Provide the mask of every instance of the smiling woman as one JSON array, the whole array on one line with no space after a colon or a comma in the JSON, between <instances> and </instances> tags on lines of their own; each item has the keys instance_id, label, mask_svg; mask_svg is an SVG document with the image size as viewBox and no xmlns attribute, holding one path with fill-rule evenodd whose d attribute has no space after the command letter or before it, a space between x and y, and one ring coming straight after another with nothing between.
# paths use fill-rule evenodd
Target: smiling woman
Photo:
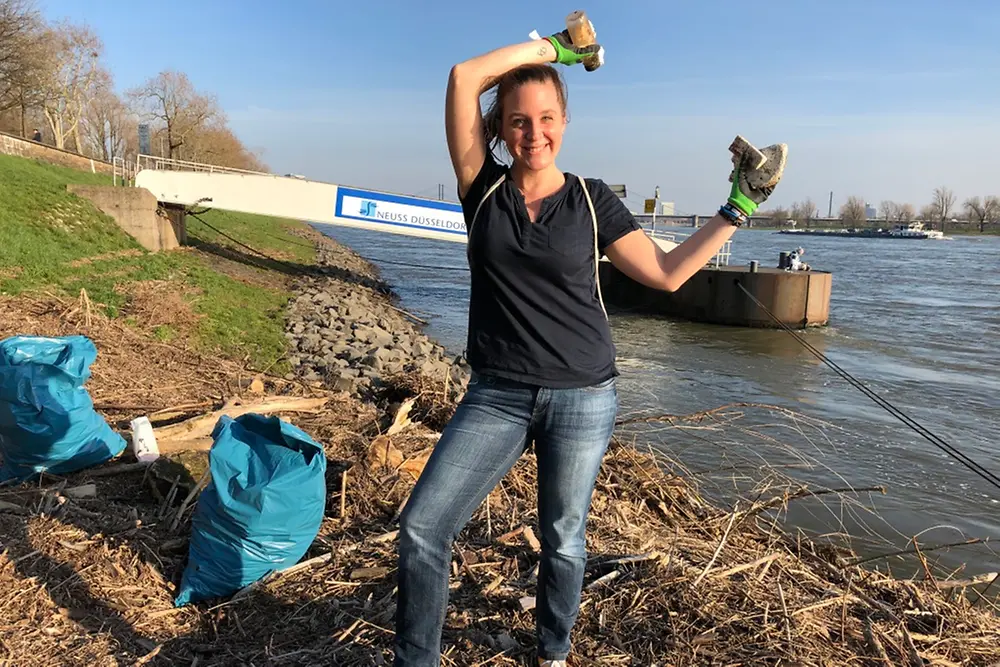
<instances>
[{"instance_id":1,"label":"smiling woman","mask_svg":"<svg viewBox=\"0 0 1000 667\"><path fill-rule=\"evenodd\" d=\"M567 122L567 93L565 83L554 68L547 65L526 65L515 69L500 77L492 104L483 119L486 144L495 149L505 147L510 155L536 171L541 171L554 162L561 145ZM534 207L537 216L536 202L529 202L529 213ZM515 92L511 105L504 103ZM505 115L505 105L509 110Z\"/></svg>"},{"instance_id":2,"label":"smiling woman","mask_svg":"<svg viewBox=\"0 0 1000 667\"><path fill-rule=\"evenodd\" d=\"M737 164L730 199L712 220L683 243L665 254L642 230L626 207L603 181L562 172L556 165L567 125L567 90L552 62L573 66L601 52L601 46L574 47L566 30L540 40L505 47L453 66L447 86L446 132L468 238L470 292L467 357L473 371L467 393L440 438L400 517L395 667L435 667L440 664L442 629L447 610L450 555L454 540L476 508L531 444L538 459L538 519L541 547L536 598L537 654L539 665L563 666L571 648L570 635L578 614L587 557L585 528L593 487L615 425L618 403L614 346L599 286L598 261L603 253L624 274L650 287L674 291L703 266L770 192L749 187L743 163ZM496 94L484 118L479 98L493 87ZM513 164L504 167L490 149L505 149Z\"/></svg>"}]
</instances>

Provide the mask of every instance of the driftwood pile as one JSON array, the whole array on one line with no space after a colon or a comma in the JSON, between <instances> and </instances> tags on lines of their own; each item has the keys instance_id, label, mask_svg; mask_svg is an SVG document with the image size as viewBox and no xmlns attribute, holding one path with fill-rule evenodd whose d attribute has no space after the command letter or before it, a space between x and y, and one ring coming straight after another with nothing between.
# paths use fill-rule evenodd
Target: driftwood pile
<instances>
[{"instance_id":1,"label":"driftwood pile","mask_svg":"<svg viewBox=\"0 0 1000 667\"><path fill-rule=\"evenodd\" d=\"M164 442L188 442L169 457L175 477L122 460L64 478L45 477L32 485L0 490L0 664L33 665L391 665L395 585L396 518L454 405L439 378L396 377L372 403L269 376L255 378L233 363L179 356L97 317L71 326L93 338L102 352L92 380L100 409L114 425L141 414L154 414ZM574 665L988 665L1000 662L1000 621L985 591L996 576L944 582L929 573L904 581L853 564L858 558L847 550L783 532L777 517L802 489L775 487L726 509L707 497L660 454L635 446L624 423L606 457L595 491L588 537L589 561L581 612L574 636ZM245 405L293 399L277 412L323 442L327 452L329 501L321 532L303 562L225 599L175 609L172 600L185 562L190 517L204 469L203 433L187 427L208 424L223 410L242 409L230 397L239 395ZM534 459L529 451L481 506L456 545L445 641L447 665L530 665L534 646L533 594L538 560ZM32 304L53 335L63 326L65 312L53 304ZM140 389L141 402L115 393L130 382ZM682 427L681 419L658 424L665 432ZM23 301L8 313L25 313Z\"/></svg>"}]
</instances>

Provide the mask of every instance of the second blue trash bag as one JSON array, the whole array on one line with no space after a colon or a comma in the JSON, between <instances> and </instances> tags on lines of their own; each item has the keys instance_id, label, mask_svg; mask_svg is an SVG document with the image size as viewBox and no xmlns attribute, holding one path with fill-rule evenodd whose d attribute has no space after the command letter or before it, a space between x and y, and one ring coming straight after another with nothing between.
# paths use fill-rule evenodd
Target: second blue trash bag
<instances>
[{"instance_id":1,"label":"second blue trash bag","mask_svg":"<svg viewBox=\"0 0 1000 667\"><path fill-rule=\"evenodd\" d=\"M0 450L3 460L0 470L0 482L27 480L42 472L65 474L102 463L121 453L127 444L94 409L92 400L83 385L90 376L89 368L98 355L95 345L84 335L61 337L17 336L0 341Z\"/></svg>"},{"instance_id":2,"label":"second blue trash bag","mask_svg":"<svg viewBox=\"0 0 1000 667\"><path fill-rule=\"evenodd\" d=\"M220 596L227 596L275 571L285 569L297 563L306 552L318 533L323 517L326 499L326 460L322 447L300 429L275 417L247 414L237 418L221 417L213 432L214 442L209 454L211 480L199 498L193 518L188 561L175 602L176 606Z\"/></svg>"}]
</instances>

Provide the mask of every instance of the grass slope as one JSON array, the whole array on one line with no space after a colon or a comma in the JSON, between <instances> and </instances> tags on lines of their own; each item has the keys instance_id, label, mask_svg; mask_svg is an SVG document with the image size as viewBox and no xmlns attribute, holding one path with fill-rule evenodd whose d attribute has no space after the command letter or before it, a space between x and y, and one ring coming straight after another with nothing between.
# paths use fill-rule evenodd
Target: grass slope
<instances>
[{"instance_id":1,"label":"grass slope","mask_svg":"<svg viewBox=\"0 0 1000 667\"><path fill-rule=\"evenodd\" d=\"M314 261L313 246L293 233L306 225L292 221L212 210L196 219L188 219L189 238L197 249L150 254L89 202L65 191L68 183L111 185L107 177L0 154L0 294L17 294L42 290L76 298L84 288L92 302L99 304L114 318L128 313L129 291L122 288L137 281L173 281L185 295L195 313L201 315L195 343L204 350L220 352L233 357L247 357L253 367L267 368L281 358L285 347L283 309L290 295L284 285L284 277L263 269L219 258L231 248L252 255L226 236L278 259L308 265ZM175 333L167 326L156 329L158 337L168 341Z\"/></svg>"}]
</instances>

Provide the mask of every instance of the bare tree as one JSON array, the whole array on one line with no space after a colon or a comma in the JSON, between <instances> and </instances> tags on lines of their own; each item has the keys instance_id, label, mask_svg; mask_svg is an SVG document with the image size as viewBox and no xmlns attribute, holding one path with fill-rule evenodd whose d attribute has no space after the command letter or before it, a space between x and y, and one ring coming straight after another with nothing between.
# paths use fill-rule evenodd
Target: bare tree
<instances>
[{"instance_id":1,"label":"bare tree","mask_svg":"<svg viewBox=\"0 0 1000 667\"><path fill-rule=\"evenodd\" d=\"M761 217L765 217L769 218L772 224L779 226L785 225L789 218L789 211L783 207L779 206L771 209L758 211L757 215Z\"/></svg>"},{"instance_id":2,"label":"bare tree","mask_svg":"<svg viewBox=\"0 0 1000 667\"><path fill-rule=\"evenodd\" d=\"M867 219L865 201L858 197L852 195L840 209L840 216L842 220L856 226L865 223Z\"/></svg>"},{"instance_id":3,"label":"bare tree","mask_svg":"<svg viewBox=\"0 0 1000 667\"><path fill-rule=\"evenodd\" d=\"M884 219L888 222L893 222L898 220L899 210L899 206L896 202L889 200L883 200L879 205L879 209L881 212Z\"/></svg>"},{"instance_id":4,"label":"bare tree","mask_svg":"<svg viewBox=\"0 0 1000 667\"><path fill-rule=\"evenodd\" d=\"M129 91L129 95L136 103L137 108L141 108L145 117L162 122L165 135L167 157L173 158L183 156L181 150L186 144L190 136L198 130L205 128L223 119L214 96L201 94L196 91L187 76L181 72L164 71L148 81L143 86Z\"/></svg>"},{"instance_id":5,"label":"bare tree","mask_svg":"<svg viewBox=\"0 0 1000 667\"><path fill-rule=\"evenodd\" d=\"M1000 198L993 196L988 196L981 200L979 197L974 197L967 200L964 204L970 222L978 223L980 233L985 232L985 223L992 222L1000 215Z\"/></svg>"},{"instance_id":6,"label":"bare tree","mask_svg":"<svg viewBox=\"0 0 1000 667\"><path fill-rule=\"evenodd\" d=\"M46 76L42 85L43 100L42 105L56 148L66 148L67 140L72 139L74 150L81 152L80 124L83 113L85 99L99 73L98 60L103 49L102 41L86 26L63 23L47 31L46 41L49 51L47 59Z\"/></svg>"},{"instance_id":7,"label":"bare tree","mask_svg":"<svg viewBox=\"0 0 1000 667\"><path fill-rule=\"evenodd\" d=\"M17 108L20 113L19 123L21 136L27 135L26 120L29 109L40 102L39 90L41 86L44 45L43 23L30 0L0 0L0 111Z\"/></svg>"},{"instance_id":8,"label":"bare tree","mask_svg":"<svg viewBox=\"0 0 1000 667\"><path fill-rule=\"evenodd\" d=\"M918 216L919 219L924 222L936 222L938 217L937 208L933 203L923 206L920 210Z\"/></svg>"},{"instance_id":9,"label":"bare tree","mask_svg":"<svg viewBox=\"0 0 1000 667\"><path fill-rule=\"evenodd\" d=\"M26 37L36 29L39 20L32 5L26 0L0 0L0 109L12 108L12 94L19 87L22 72L25 66L23 54L23 50Z\"/></svg>"},{"instance_id":10,"label":"bare tree","mask_svg":"<svg viewBox=\"0 0 1000 667\"><path fill-rule=\"evenodd\" d=\"M808 228L811 222L817 215L817 208L815 204L811 199L807 198L801 202L796 202L792 204L790 214L792 219Z\"/></svg>"},{"instance_id":11,"label":"bare tree","mask_svg":"<svg viewBox=\"0 0 1000 667\"><path fill-rule=\"evenodd\" d=\"M99 78L86 105L82 124L85 145L91 154L107 162L116 157L125 157L129 137L137 131L135 116L114 91L110 76L104 72Z\"/></svg>"},{"instance_id":12,"label":"bare tree","mask_svg":"<svg viewBox=\"0 0 1000 667\"><path fill-rule=\"evenodd\" d=\"M898 222L911 222L916 216L915 208L912 204L907 203L899 205L898 213Z\"/></svg>"},{"instance_id":13,"label":"bare tree","mask_svg":"<svg viewBox=\"0 0 1000 667\"><path fill-rule=\"evenodd\" d=\"M256 171L268 171L259 156L249 151L229 128L219 124L198 130L191 135L188 141L188 149L185 153L185 158L193 161Z\"/></svg>"},{"instance_id":14,"label":"bare tree","mask_svg":"<svg viewBox=\"0 0 1000 667\"><path fill-rule=\"evenodd\" d=\"M941 223L941 231L945 231L945 224L951 213L951 211L956 201L955 194L948 188L943 186L935 189L931 205L933 208L935 218Z\"/></svg>"}]
</instances>

